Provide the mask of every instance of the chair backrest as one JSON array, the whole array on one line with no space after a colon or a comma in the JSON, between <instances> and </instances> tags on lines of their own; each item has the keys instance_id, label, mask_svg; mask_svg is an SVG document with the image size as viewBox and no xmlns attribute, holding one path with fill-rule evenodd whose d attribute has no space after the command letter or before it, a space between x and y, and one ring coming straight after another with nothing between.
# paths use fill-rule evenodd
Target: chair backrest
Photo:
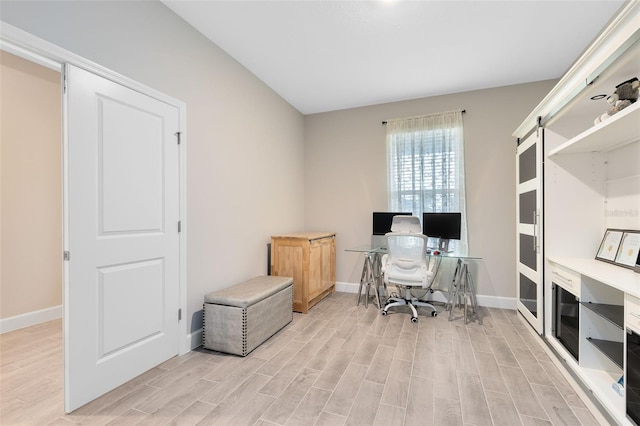
<instances>
[{"instance_id":1,"label":"chair backrest","mask_svg":"<svg viewBox=\"0 0 640 426\"><path fill-rule=\"evenodd\" d=\"M432 275L428 268L428 261L426 256L427 244L427 238L420 233L392 232L386 234L387 248L387 255L384 267L384 279L385 283L405 285L427 286Z\"/></svg>"},{"instance_id":2,"label":"chair backrest","mask_svg":"<svg viewBox=\"0 0 640 426\"><path fill-rule=\"evenodd\" d=\"M397 215L392 218L391 233L413 233L420 234L422 231L422 227L419 218L415 216Z\"/></svg>"}]
</instances>

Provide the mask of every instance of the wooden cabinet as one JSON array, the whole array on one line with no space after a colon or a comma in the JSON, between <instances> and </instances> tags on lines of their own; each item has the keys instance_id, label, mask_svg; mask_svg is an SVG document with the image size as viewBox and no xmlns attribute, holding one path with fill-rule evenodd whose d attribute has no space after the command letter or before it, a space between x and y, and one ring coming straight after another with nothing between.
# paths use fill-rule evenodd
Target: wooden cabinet
<instances>
[{"instance_id":1,"label":"wooden cabinet","mask_svg":"<svg viewBox=\"0 0 640 426\"><path fill-rule=\"evenodd\" d=\"M309 309L329 294L335 292L335 233L310 232L272 236L271 241L271 274L278 276L291 276L294 280L293 311L307 313Z\"/></svg>"}]
</instances>

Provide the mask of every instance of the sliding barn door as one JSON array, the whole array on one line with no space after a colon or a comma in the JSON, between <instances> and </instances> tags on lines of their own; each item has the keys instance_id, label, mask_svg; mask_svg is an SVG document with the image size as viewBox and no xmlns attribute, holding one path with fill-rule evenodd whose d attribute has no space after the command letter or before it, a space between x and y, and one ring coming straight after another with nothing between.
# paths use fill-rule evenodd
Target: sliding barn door
<instances>
[{"instance_id":1,"label":"sliding barn door","mask_svg":"<svg viewBox=\"0 0 640 426\"><path fill-rule=\"evenodd\" d=\"M179 156L175 133L179 131L179 109L170 105L73 66L66 64L64 101L65 151L65 245L67 249L65 267L65 348L65 411L69 412L178 354L179 252L178 222L179 218Z\"/></svg>"},{"instance_id":2,"label":"sliding barn door","mask_svg":"<svg viewBox=\"0 0 640 426\"><path fill-rule=\"evenodd\" d=\"M517 148L516 163L517 189L516 211L517 219L517 240L516 244L517 266L517 308L528 322L534 327L540 335L543 331L543 291L544 287L543 260L543 243L542 239L543 219L543 129L539 128L532 135L520 142Z\"/></svg>"}]
</instances>

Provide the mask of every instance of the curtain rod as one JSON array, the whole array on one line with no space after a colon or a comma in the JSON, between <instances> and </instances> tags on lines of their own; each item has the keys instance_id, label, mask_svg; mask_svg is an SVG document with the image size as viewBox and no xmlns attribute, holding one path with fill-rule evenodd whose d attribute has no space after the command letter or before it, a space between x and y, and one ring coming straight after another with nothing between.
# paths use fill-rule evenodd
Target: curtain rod
<instances>
[{"instance_id":1,"label":"curtain rod","mask_svg":"<svg viewBox=\"0 0 640 426\"><path fill-rule=\"evenodd\" d=\"M387 123L387 121L382 121L382 125L386 125ZM461 113L464 113L462 114L466 113L466 111L464 108L462 111L461 109Z\"/></svg>"}]
</instances>

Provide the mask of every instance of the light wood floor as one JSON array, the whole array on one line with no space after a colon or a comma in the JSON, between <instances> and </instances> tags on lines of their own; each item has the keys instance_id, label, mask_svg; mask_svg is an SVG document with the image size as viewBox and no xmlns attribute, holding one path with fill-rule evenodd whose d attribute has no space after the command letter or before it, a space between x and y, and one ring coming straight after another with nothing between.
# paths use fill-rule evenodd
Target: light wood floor
<instances>
[{"instance_id":1,"label":"light wood floor","mask_svg":"<svg viewBox=\"0 0 640 426\"><path fill-rule=\"evenodd\" d=\"M421 316L417 324L410 323L408 314L397 313L382 317L374 307L355 306L356 294L336 293L317 305L306 315L294 314L294 321L245 358L199 349L170 360L70 414L63 414L61 320L0 335L1 425L8 425L139 425L465 425L597 425L604 421L565 379L535 337L514 311L482 307L483 325L472 323L464 325L461 316L449 323L445 312L437 317Z\"/></svg>"}]
</instances>

